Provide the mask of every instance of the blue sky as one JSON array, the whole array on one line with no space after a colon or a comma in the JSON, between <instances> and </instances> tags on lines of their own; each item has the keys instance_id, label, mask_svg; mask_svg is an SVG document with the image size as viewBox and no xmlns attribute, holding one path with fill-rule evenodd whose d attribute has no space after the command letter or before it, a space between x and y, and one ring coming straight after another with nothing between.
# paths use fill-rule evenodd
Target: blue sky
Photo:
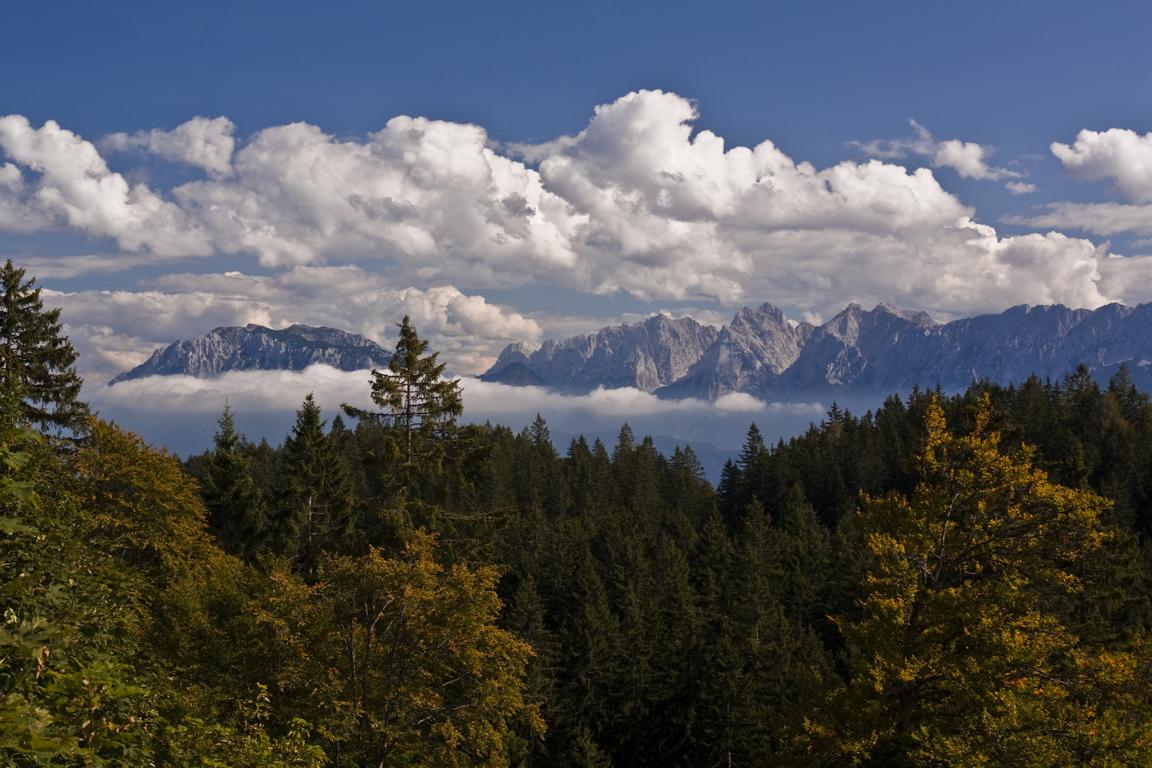
<instances>
[{"instance_id":1,"label":"blue sky","mask_svg":"<svg viewBox=\"0 0 1152 768\"><path fill-rule=\"evenodd\" d=\"M1136 2L897 2L691 3L79 2L6 6L0 63L0 147L0 255L27 265L61 306L89 382L100 383L164 343L228 323L333 324L385 339L398 315L409 311L459 372L480 371L505 343L579 333L662 309L721 324L739 304L773 301L795 318L825 319L849 301L925 308L942 319L1030 302L1082 305L1152 301L1152 50L1152 6Z\"/></svg>"},{"instance_id":2,"label":"blue sky","mask_svg":"<svg viewBox=\"0 0 1152 768\"><path fill-rule=\"evenodd\" d=\"M970 140L996 143L1009 153L1043 152L1048 142L1086 127L1148 129L1149 55L1146 32L1152 22L1152 8L1141 2L884 2L725 3L713 8L686 2L584 2L577 4L525 2L204 2L182 4L129 2L49 4L14 3L5 9L4 98L6 106L37 121L52 118L90 135L176 124L195 114L228 115L243 132L302 119L337 133L370 131L398 113L481 123L502 140L539 140L576 131L587 121L589 108L640 87L673 90L706 103L705 125L738 144L760 141L769 127L777 142L818 163L837 159L844 141L899 132L908 116Z\"/></svg>"}]
</instances>

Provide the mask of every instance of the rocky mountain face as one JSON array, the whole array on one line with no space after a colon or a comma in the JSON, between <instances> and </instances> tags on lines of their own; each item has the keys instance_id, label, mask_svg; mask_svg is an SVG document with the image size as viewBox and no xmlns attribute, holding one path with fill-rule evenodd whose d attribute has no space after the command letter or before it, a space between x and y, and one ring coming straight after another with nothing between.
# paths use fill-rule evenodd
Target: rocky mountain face
<instances>
[{"instance_id":1,"label":"rocky mountain face","mask_svg":"<svg viewBox=\"0 0 1152 768\"><path fill-rule=\"evenodd\" d=\"M481 379L510 384L541 384L565 391L586 392L601 386L609 388L630 387L651 391L682 378L716 341L718 333L715 328L701 324L691 318L672 319L664 315L656 315L640 323L608 327L595 333L559 341L549 340L529 355L520 343L508 346Z\"/></svg>"},{"instance_id":2,"label":"rocky mountain face","mask_svg":"<svg viewBox=\"0 0 1152 768\"><path fill-rule=\"evenodd\" d=\"M887 305L879 305L871 311L854 304L850 304L847 308L823 325L813 330L794 364L776 382L776 389L801 391L846 386L866 391L884 390L891 391L903 390L922 382L923 370L908 365L910 356L915 358L938 325L925 313L903 312Z\"/></svg>"},{"instance_id":3,"label":"rocky mountain face","mask_svg":"<svg viewBox=\"0 0 1152 768\"><path fill-rule=\"evenodd\" d=\"M596 334L549 342L530 354L520 345L509 346L483 378L513 384L533 384L568 390L631 386L671 398L695 397L710 399L738 391L766 398L785 398L904 392L915 386L960 390L979 378L1006 384L1020 382L1032 374L1058 380L1083 363L1102 381L1124 364L1139 387L1152 392L1152 303L1133 307L1111 304L1095 310L1071 309L1060 305L1012 308L1000 314L985 315L939 324L924 312L905 312L883 304L868 311L854 304L820 326L791 322L779 309L767 304L755 309L743 308L718 332L687 319L673 320L661 315L635 325L607 328Z\"/></svg>"},{"instance_id":4,"label":"rocky mountain face","mask_svg":"<svg viewBox=\"0 0 1152 768\"><path fill-rule=\"evenodd\" d=\"M692 397L711 399L730 392L757 392L770 389L796 361L815 328L807 323L791 324L780 310L769 304L763 304L757 309L743 308L738 311L730 324L723 327L713 343L682 377L659 390L662 395L675 398Z\"/></svg>"},{"instance_id":5,"label":"rocky mountain face","mask_svg":"<svg viewBox=\"0 0 1152 768\"><path fill-rule=\"evenodd\" d=\"M220 327L194 339L179 341L157 350L142 364L114 378L110 383L156 375L185 375L203 378L213 377L229 371L256 370L302 370L312 364L322 363L342 370L360 370L387 365L391 354L374 342L362 336L337 329L296 325L276 330L253 324L242 327Z\"/></svg>"}]
</instances>

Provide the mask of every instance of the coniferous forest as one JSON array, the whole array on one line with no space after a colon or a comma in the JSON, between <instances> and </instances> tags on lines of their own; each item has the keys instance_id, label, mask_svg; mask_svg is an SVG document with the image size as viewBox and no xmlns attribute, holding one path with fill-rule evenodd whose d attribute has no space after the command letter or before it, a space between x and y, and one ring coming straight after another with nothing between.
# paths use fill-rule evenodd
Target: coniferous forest
<instances>
[{"instance_id":1,"label":"coniferous forest","mask_svg":"<svg viewBox=\"0 0 1152 768\"><path fill-rule=\"evenodd\" d=\"M8 263L0 327L3 408L0 423L0 764L15 766L525 766L1144 766L1152 762L1152 549L1152 402L1120 372L1104 387L1081 370L1060 381L1030 380L1012 388L977 382L963 394L918 391L862 415L832 409L803 435L768 446L755 426L714 490L690 447L666 456L625 424L613 446L578 439L558 452L541 417L519 434L499 425L462 425L460 391L406 318L392 363L366 381L378 411L304 400L281 445L246 440L225 408L211 450L183 461L86 412L57 310L45 310L32 280Z\"/></svg>"}]
</instances>

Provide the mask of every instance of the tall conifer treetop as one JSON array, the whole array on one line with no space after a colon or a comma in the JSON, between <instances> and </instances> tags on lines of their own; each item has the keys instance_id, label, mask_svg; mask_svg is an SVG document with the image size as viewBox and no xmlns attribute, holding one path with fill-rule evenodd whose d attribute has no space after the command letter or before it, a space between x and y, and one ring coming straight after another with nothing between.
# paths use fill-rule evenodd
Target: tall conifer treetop
<instances>
[{"instance_id":1,"label":"tall conifer treetop","mask_svg":"<svg viewBox=\"0 0 1152 768\"><path fill-rule=\"evenodd\" d=\"M374 402L385 410L381 413L372 414L345 406L347 412L358 417L373 417L385 420L400 431L401 445L406 463L412 462L424 438L439 430L451 428L463 410L459 380L443 378L445 364L437 362L438 353L427 353L428 342L419 338L407 314L399 325L399 339L387 370L372 370L371 395Z\"/></svg>"},{"instance_id":2,"label":"tall conifer treetop","mask_svg":"<svg viewBox=\"0 0 1152 768\"><path fill-rule=\"evenodd\" d=\"M77 354L67 338L61 334L60 308L45 310L34 278L25 279L25 269L16 267L9 258L0 270L0 361L5 381L18 382L23 396L24 416L30 423L43 429L53 428L79 431L85 427L88 416L88 407L78 400L82 383L74 368Z\"/></svg>"},{"instance_id":3,"label":"tall conifer treetop","mask_svg":"<svg viewBox=\"0 0 1152 768\"><path fill-rule=\"evenodd\" d=\"M218 422L218 430L214 437L214 450L207 455L202 491L210 528L222 548L247 560L251 560L260 549L266 525L265 511L254 483L247 441L236 431L232 410L227 404Z\"/></svg>"}]
</instances>

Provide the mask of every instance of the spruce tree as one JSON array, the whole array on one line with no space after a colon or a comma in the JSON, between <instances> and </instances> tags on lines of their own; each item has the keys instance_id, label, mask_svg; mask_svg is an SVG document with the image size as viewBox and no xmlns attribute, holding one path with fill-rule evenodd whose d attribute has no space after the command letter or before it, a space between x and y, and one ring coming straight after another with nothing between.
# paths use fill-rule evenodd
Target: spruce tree
<instances>
[{"instance_id":1,"label":"spruce tree","mask_svg":"<svg viewBox=\"0 0 1152 768\"><path fill-rule=\"evenodd\" d=\"M336 549L347 544L352 522L353 495L347 467L335 450L331 438L325 433L320 408L310 392L296 414L296 421L284 445L278 485L280 492L274 517L274 538L280 550L295 555L304 571L310 571L318 551Z\"/></svg>"},{"instance_id":2,"label":"spruce tree","mask_svg":"<svg viewBox=\"0 0 1152 768\"><path fill-rule=\"evenodd\" d=\"M11 376L19 382L23 397L24 415L28 422L43 429L57 429L78 432L86 427L89 414L87 406L78 399L82 383L74 368L77 354L67 338L62 333L59 308L45 310L34 278L25 279L25 269L17 268L9 258L0 271L0 364L6 379Z\"/></svg>"},{"instance_id":3,"label":"spruce tree","mask_svg":"<svg viewBox=\"0 0 1152 768\"><path fill-rule=\"evenodd\" d=\"M406 465L411 465L419 459L435 459L438 445L434 438L453 428L463 409L459 380L443 378L445 364L437 362L438 353L427 353L428 342L419 338L407 314L399 325L399 339L387 369L372 371L371 398L384 412L368 412L345 405L344 409L350 415L391 425L398 431L399 445Z\"/></svg>"},{"instance_id":4,"label":"spruce tree","mask_svg":"<svg viewBox=\"0 0 1152 768\"><path fill-rule=\"evenodd\" d=\"M218 422L219 427L214 439L214 448L207 456L202 494L208 513L209 526L223 549L246 559L251 559L261 549L264 530L264 511L253 480L251 463L243 436L236 432L231 408L227 404Z\"/></svg>"}]
</instances>

